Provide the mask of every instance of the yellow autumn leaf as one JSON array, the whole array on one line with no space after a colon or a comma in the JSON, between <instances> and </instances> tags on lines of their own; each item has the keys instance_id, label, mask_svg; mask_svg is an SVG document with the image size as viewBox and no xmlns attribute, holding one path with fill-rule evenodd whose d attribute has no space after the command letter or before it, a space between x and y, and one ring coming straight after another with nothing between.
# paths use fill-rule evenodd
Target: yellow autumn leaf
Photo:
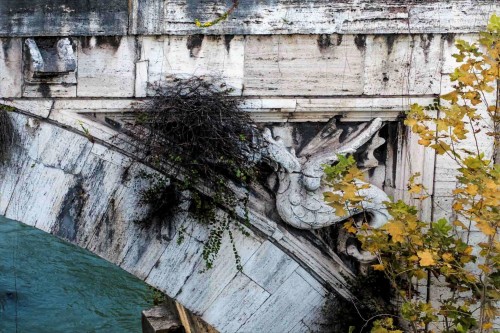
<instances>
[{"instance_id":1,"label":"yellow autumn leaf","mask_svg":"<svg viewBox=\"0 0 500 333\"><path fill-rule=\"evenodd\" d=\"M468 229L466 225L460 221L459 220L455 220L453 223L454 226L460 227L464 229Z\"/></svg>"},{"instance_id":2,"label":"yellow autumn leaf","mask_svg":"<svg viewBox=\"0 0 500 333\"><path fill-rule=\"evenodd\" d=\"M408 118L404 120L404 124L407 126L412 127L417 124L417 120L413 118Z\"/></svg>"},{"instance_id":3,"label":"yellow autumn leaf","mask_svg":"<svg viewBox=\"0 0 500 333\"><path fill-rule=\"evenodd\" d=\"M489 236L493 236L495 233L495 228L490 225L487 221L484 221L480 220L482 221L477 221L476 224L477 228L486 235Z\"/></svg>"},{"instance_id":4,"label":"yellow autumn leaf","mask_svg":"<svg viewBox=\"0 0 500 333\"><path fill-rule=\"evenodd\" d=\"M456 103L458 100L458 92L454 90L454 91L451 92L443 95L441 97L442 99L447 100L453 103Z\"/></svg>"},{"instance_id":5,"label":"yellow autumn leaf","mask_svg":"<svg viewBox=\"0 0 500 333\"><path fill-rule=\"evenodd\" d=\"M473 273L467 272L469 273L466 273L464 277L466 281L473 283L475 283L477 280Z\"/></svg>"},{"instance_id":6,"label":"yellow autumn leaf","mask_svg":"<svg viewBox=\"0 0 500 333\"><path fill-rule=\"evenodd\" d=\"M440 140L435 144L429 146L434 149L438 155L442 155L451 150L451 148L448 144L443 141Z\"/></svg>"},{"instance_id":7,"label":"yellow autumn leaf","mask_svg":"<svg viewBox=\"0 0 500 333\"><path fill-rule=\"evenodd\" d=\"M465 63L460 66L459 67L462 71L466 71L470 70L471 66L472 67L470 63Z\"/></svg>"},{"instance_id":8,"label":"yellow autumn leaf","mask_svg":"<svg viewBox=\"0 0 500 333\"><path fill-rule=\"evenodd\" d=\"M345 223L343 227L346 231L350 233L355 234L357 233L357 229L352 221L348 221L350 222Z\"/></svg>"},{"instance_id":9,"label":"yellow autumn leaf","mask_svg":"<svg viewBox=\"0 0 500 333\"><path fill-rule=\"evenodd\" d=\"M424 187L420 184L415 184L411 185L409 189L409 193L416 194L418 194L422 192L423 188Z\"/></svg>"},{"instance_id":10,"label":"yellow autumn leaf","mask_svg":"<svg viewBox=\"0 0 500 333\"><path fill-rule=\"evenodd\" d=\"M422 246L423 244L422 238L420 234L416 234L418 235L409 235L410 242L414 245L418 246Z\"/></svg>"},{"instance_id":11,"label":"yellow autumn leaf","mask_svg":"<svg viewBox=\"0 0 500 333\"><path fill-rule=\"evenodd\" d=\"M452 210L458 211L463 209L463 204L460 202L455 202L452 207L454 209Z\"/></svg>"},{"instance_id":12,"label":"yellow autumn leaf","mask_svg":"<svg viewBox=\"0 0 500 333\"><path fill-rule=\"evenodd\" d=\"M440 131L445 131L447 130L449 125L448 124L444 119L437 119L435 122L437 126L437 130Z\"/></svg>"},{"instance_id":13,"label":"yellow autumn leaf","mask_svg":"<svg viewBox=\"0 0 500 333\"><path fill-rule=\"evenodd\" d=\"M404 224L400 221L391 221L384 226L384 230L386 230L392 238L392 241L396 243L397 242L403 243L404 241L404 235L405 229Z\"/></svg>"},{"instance_id":14,"label":"yellow autumn leaf","mask_svg":"<svg viewBox=\"0 0 500 333\"><path fill-rule=\"evenodd\" d=\"M484 313L485 317L490 318L496 318L498 315L498 310L494 307L490 306L486 306L484 309Z\"/></svg>"},{"instance_id":15,"label":"yellow autumn leaf","mask_svg":"<svg viewBox=\"0 0 500 333\"><path fill-rule=\"evenodd\" d=\"M382 264L374 264L376 265L372 265L372 268L377 271L383 271L385 268L386 267Z\"/></svg>"},{"instance_id":16,"label":"yellow autumn leaf","mask_svg":"<svg viewBox=\"0 0 500 333\"><path fill-rule=\"evenodd\" d=\"M489 107L488 105L487 111L494 114L497 112L497 107L494 105L490 105Z\"/></svg>"},{"instance_id":17,"label":"yellow autumn leaf","mask_svg":"<svg viewBox=\"0 0 500 333\"><path fill-rule=\"evenodd\" d=\"M425 250L423 251L417 251L417 254L420 259L420 266L425 267L435 265L435 262L433 258L432 254L429 250Z\"/></svg>"},{"instance_id":18,"label":"yellow autumn leaf","mask_svg":"<svg viewBox=\"0 0 500 333\"><path fill-rule=\"evenodd\" d=\"M476 195L478 190L478 186L474 184L469 184L465 189L466 193L472 195Z\"/></svg>"},{"instance_id":19,"label":"yellow autumn leaf","mask_svg":"<svg viewBox=\"0 0 500 333\"><path fill-rule=\"evenodd\" d=\"M459 81L466 85L471 86L473 85L475 80L475 76L473 74L469 73L462 73L462 75L458 78L458 82Z\"/></svg>"},{"instance_id":20,"label":"yellow autumn leaf","mask_svg":"<svg viewBox=\"0 0 500 333\"><path fill-rule=\"evenodd\" d=\"M444 253L442 256L443 260L446 262L451 262L454 258L452 254L450 253Z\"/></svg>"},{"instance_id":21,"label":"yellow autumn leaf","mask_svg":"<svg viewBox=\"0 0 500 333\"><path fill-rule=\"evenodd\" d=\"M357 201L357 189L355 185L347 185L343 187L342 186L343 196L344 200L355 201Z\"/></svg>"},{"instance_id":22,"label":"yellow autumn leaf","mask_svg":"<svg viewBox=\"0 0 500 333\"><path fill-rule=\"evenodd\" d=\"M458 139L465 139L467 137L466 135L469 131L465 129L465 127L463 125L459 126L458 125L453 129L453 133L457 136Z\"/></svg>"},{"instance_id":23,"label":"yellow autumn leaf","mask_svg":"<svg viewBox=\"0 0 500 333\"><path fill-rule=\"evenodd\" d=\"M419 139L418 144L419 144L426 147L430 145L431 144L431 140L425 139Z\"/></svg>"},{"instance_id":24,"label":"yellow autumn leaf","mask_svg":"<svg viewBox=\"0 0 500 333\"><path fill-rule=\"evenodd\" d=\"M347 215L347 211L344 204L336 202L329 202L328 205L335 209L335 214L339 216L345 216Z\"/></svg>"},{"instance_id":25,"label":"yellow autumn leaf","mask_svg":"<svg viewBox=\"0 0 500 333\"><path fill-rule=\"evenodd\" d=\"M488 323L484 323L482 326L483 329L486 330L493 328L493 324L490 322L486 322Z\"/></svg>"},{"instance_id":26,"label":"yellow autumn leaf","mask_svg":"<svg viewBox=\"0 0 500 333\"><path fill-rule=\"evenodd\" d=\"M478 264L478 268L482 270L484 273L488 274L492 271L491 270L488 266L480 264L479 266Z\"/></svg>"},{"instance_id":27,"label":"yellow autumn leaf","mask_svg":"<svg viewBox=\"0 0 500 333\"><path fill-rule=\"evenodd\" d=\"M471 257L469 256L461 256L460 258L460 262L464 264L471 262Z\"/></svg>"}]
</instances>

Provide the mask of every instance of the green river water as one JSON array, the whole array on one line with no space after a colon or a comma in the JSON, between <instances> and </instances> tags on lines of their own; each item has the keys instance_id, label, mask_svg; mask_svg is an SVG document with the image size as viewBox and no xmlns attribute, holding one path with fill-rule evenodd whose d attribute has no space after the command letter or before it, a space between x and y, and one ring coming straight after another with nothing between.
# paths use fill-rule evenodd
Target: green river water
<instances>
[{"instance_id":1,"label":"green river water","mask_svg":"<svg viewBox=\"0 0 500 333\"><path fill-rule=\"evenodd\" d=\"M17 333L95 332L116 333L127 332L141 332L141 311L152 306L152 293L144 283L126 272L86 251L31 227L0 217L0 333Z\"/></svg>"}]
</instances>

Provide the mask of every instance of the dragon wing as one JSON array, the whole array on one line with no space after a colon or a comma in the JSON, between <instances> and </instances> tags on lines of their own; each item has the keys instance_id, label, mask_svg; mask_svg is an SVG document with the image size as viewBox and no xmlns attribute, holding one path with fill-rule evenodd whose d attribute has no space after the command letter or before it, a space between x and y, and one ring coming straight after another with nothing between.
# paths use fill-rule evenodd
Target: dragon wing
<instances>
[{"instance_id":1,"label":"dragon wing","mask_svg":"<svg viewBox=\"0 0 500 333\"><path fill-rule=\"evenodd\" d=\"M327 164L331 164L338 161L337 154L353 154L362 146L370 140L384 125L381 118L374 118L371 122L364 124L353 130L346 130L337 128L335 119L333 119L301 150L298 156L303 162L302 172L305 177L304 182L308 190L314 190L319 188L323 171L322 165Z\"/></svg>"}]
</instances>

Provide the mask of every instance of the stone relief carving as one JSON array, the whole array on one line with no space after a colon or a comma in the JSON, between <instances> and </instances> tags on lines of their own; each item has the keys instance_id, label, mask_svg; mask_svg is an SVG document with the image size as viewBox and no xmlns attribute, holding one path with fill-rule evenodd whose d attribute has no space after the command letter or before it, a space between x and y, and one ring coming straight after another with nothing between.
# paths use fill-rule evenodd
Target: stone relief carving
<instances>
[{"instance_id":1,"label":"stone relief carving","mask_svg":"<svg viewBox=\"0 0 500 333\"><path fill-rule=\"evenodd\" d=\"M74 53L72 44L69 38L61 38L53 45L49 44L49 47L39 47L39 46L34 39L29 38L25 40L25 44L29 52L30 57L29 62L30 71L36 76L64 74L76 71L76 59Z\"/></svg>"},{"instance_id":2,"label":"stone relief carving","mask_svg":"<svg viewBox=\"0 0 500 333\"><path fill-rule=\"evenodd\" d=\"M274 165L278 178L279 185L276 194L276 208L283 221L292 226L301 229L317 229L339 223L356 214L361 213L361 210L352 209L347 216L340 216L335 213L335 209L326 204L323 199L323 193L330 190L322 181L323 171L322 165L335 163L338 159L337 154L355 154L359 148L367 144L365 161L363 161L364 168L373 168L379 164L373 154L374 150L382 145L386 141L378 135L378 131L383 127L383 121L378 118L357 129L348 131L337 128L335 118L331 121L297 155L293 149L288 149L280 137L273 137L270 129L266 128L263 134L264 140L267 144L264 154ZM383 202L390 200L386 193L381 189L372 184L368 184L368 188L360 190L360 194L367 198L362 204L366 213L371 217L370 225L375 228L381 227L391 218ZM345 252L363 263L372 261L375 257L366 251L361 251L354 245L345 245ZM360 185L366 183L360 181Z\"/></svg>"},{"instance_id":3,"label":"stone relief carving","mask_svg":"<svg viewBox=\"0 0 500 333\"><path fill-rule=\"evenodd\" d=\"M385 139L378 134L384 124L380 117L360 126L349 127L337 126L335 117L323 127L297 154L278 136L274 136L270 128L265 128L262 133L263 144L260 154L247 156L252 159L265 161L275 169L274 175L277 185L270 188L276 188L276 209L279 215L284 222L296 228L309 230L322 228L343 222L349 218L363 211L352 209L347 216L339 216L335 214L335 210L324 202L323 193L330 190L322 181L324 164L334 164L338 159L337 154L356 154L362 152L362 160L358 161L362 169L369 170L377 167L380 163L374 155L374 151L385 143ZM370 218L370 225L375 228L381 227L391 218L383 202L390 200L387 194L380 188L372 184L368 184L368 188L361 190L361 194L367 198L363 203L364 211ZM354 258L361 263L368 263L375 259L373 254L361 250L349 240L349 235L340 233L337 245L337 250ZM115 128L122 128L123 115L100 113L97 119L92 119L111 127L111 119Z\"/></svg>"}]
</instances>

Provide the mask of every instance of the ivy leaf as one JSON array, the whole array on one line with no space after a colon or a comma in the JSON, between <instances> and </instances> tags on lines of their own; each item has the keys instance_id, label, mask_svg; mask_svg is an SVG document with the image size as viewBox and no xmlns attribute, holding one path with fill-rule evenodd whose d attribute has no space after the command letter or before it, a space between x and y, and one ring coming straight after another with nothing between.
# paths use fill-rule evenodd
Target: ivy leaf
<instances>
[{"instance_id":1,"label":"ivy leaf","mask_svg":"<svg viewBox=\"0 0 500 333\"><path fill-rule=\"evenodd\" d=\"M384 271L385 267L383 264L374 264L376 265L372 265L372 268L376 271Z\"/></svg>"},{"instance_id":2,"label":"ivy leaf","mask_svg":"<svg viewBox=\"0 0 500 333\"><path fill-rule=\"evenodd\" d=\"M420 280L427 278L427 274L424 270L420 269L419 269L415 271L414 274L417 279Z\"/></svg>"}]
</instances>

